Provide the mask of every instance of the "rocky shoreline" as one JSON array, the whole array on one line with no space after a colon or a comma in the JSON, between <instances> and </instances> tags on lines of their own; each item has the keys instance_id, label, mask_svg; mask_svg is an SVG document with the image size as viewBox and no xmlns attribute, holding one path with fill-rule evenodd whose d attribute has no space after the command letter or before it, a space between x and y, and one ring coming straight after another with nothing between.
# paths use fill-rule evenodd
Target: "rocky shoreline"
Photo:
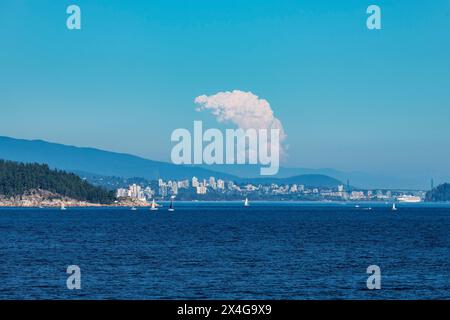
<instances>
[{"instance_id":1,"label":"rocky shoreline","mask_svg":"<svg viewBox=\"0 0 450 320\"><path fill-rule=\"evenodd\" d=\"M32 190L22 195L11 197L7 197L3 195L0 195L0 207L42 207L57 208L62 206L69 207L141 207L149 207L150 203L129 199L119 199L113 203L109 204L89 203L91 202L82 201L59 195L45 190Z\"/></svg>"}]
</instances>

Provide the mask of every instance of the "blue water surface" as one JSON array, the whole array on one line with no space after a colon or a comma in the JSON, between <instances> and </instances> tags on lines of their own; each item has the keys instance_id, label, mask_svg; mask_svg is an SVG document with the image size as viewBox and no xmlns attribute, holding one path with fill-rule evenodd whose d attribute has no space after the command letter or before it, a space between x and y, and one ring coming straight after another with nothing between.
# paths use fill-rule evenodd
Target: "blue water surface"
<instances>
[{"instance_id":1,"label":"blue water surface","mask_svg":"<svg viewBox=\"0 0 450 320\"><path fill-rule=\"evenodd\" d=\"M445 204L398 205L399 210L394 212L389 204L362 203L358 208L352 203L251 203L251 207L243 207L241 203L177 203L175 212L169 213L165 206L155 213L143 208L133 212L127 208L70 208L66 211L49 209L0 208L0 299L450 299L450 206ZM81 269L81 290L68 290L66 268L70 265L78 265ZM369 275L366 271L369 265L378 265L381 269L381 290L367 290L366 282Z\"/></svg>"}]
</instances>

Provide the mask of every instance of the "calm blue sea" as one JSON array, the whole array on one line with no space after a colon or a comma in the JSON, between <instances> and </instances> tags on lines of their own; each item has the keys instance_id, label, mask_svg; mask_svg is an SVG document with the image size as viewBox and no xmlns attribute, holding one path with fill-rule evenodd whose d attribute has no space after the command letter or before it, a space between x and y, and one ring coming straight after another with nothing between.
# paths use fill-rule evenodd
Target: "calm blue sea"
<instances>
[{"instance_id":1,"label":"calm blue sea","mask_svg":"<svg viewBox=\"0 0 450 320\"><path fill-rule=\"evenodd\" d=\"M393 213L388 204L362 204L356 209L355 204L311 203L253 203L245 209L241 203L177 203L176 212L168 213L167 206L154 213L146 209L137 210L104 208L92 209L69 209L65 211L54 209L0 209L0 299L7 299L438 299L450 299L450 205L440 204L399 205L399 210ZM68 290L66 286L66 269L68 265L78 265L81 269L81 290ZM381 290L368 290L366 285L368 265L378 265L381 269Z\"/></svg>"}]
</instances>

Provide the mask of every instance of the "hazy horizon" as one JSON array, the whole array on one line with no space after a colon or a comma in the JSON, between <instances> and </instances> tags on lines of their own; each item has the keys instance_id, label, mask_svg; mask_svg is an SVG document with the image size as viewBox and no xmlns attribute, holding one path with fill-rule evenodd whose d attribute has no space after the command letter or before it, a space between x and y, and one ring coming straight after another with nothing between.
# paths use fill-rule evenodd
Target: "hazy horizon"
<instances>
[{"instance_id":1,"label":"hazy horizon","mask_svg":"<svg viewBox=\"0 0 450 320\"><path fill-rule=\"evenodd\" d=\"M348 179L353 186L362 188L385 189L396 189L427 190L433 178L435 185L441 184L450 181L450 176L430 176L419 174L406 176L398 175L378 175L371 172L355 171L344 171L337 168L316 168L292 167L282 166L276 177L283 178L308 174L318 174L327 175L342 181L345 185ZM236 176L242 178L261 178L258 165L194 165L194 166L208 169L220 173L224 173ZM98 148L86 145L76 145L59 143L54 141L49 141L42 139L25 139L0 135L0 140L3 138L16 140L35 141L42 141L46 143L61 145L83 149L90 149L134 156L153 161L162 161L170 164L170 161L159 160L124 152L117 151ZM96 172L89 172L94 174Z\"/></svg>"}]
</instances>

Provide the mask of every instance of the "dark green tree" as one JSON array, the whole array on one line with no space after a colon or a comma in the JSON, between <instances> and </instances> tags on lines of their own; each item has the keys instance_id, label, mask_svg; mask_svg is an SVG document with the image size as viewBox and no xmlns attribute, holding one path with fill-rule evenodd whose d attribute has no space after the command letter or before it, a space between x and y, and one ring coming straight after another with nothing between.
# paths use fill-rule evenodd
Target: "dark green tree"
<instances>
[{"instance_id":1,"label":"dark green tree","mask_svg":"<svg viewBox=\"0 0 450 320\"><path fill-rule=\"evenodd\" d=\"M450 201L450 185L449 183L445 183L441 185L426 193L426 201Z\"/></svg>"},{"instance_id":2,"label":"dark green tree","mask_svg":"<svg viewBox=\"0 0 450 320\"><path fill-rule=\"evenodd\" d=\"M93 203L110 204L115 200L115 196L113 192L92 185L74 174L58 170L51 170L47 165L43 164L31 163L27 164L10 161L0 160L0 194L10 197L11 196L23 195L26 192L35 189L41 189L82 201L87 201Z\"/></svg>"}]
</instances>

